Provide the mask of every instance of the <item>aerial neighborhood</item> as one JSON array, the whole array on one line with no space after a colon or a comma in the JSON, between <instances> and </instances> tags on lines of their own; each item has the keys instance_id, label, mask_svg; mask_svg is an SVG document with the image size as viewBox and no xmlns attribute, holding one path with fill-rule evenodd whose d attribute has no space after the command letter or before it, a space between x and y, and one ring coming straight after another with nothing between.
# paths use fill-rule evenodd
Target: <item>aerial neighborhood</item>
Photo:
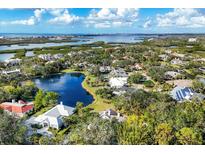
<instances>
[{"instance_id":1,"label":"aerial neighborhood","mask_svg":"<svg viewBox=\"0 0 205 154\"><path fill-rule=\"evenodd\" d=\"M15 54L12 58L0 62L0 113L5 122L15 124L14 131L20 131L12 137L17 139L21 133L21 140L14 140L5 144L205 144L204 137L205 87L205 37L200 35L188 36L176 35L178 36L170 36L144 39L142 42L117 44L100 41L81 45L71 45L26 49L7 50L0 52L0 56L4 56L4 54ZM77 77L72 83L77 85L77 79L83 76L82 81L79 86L70 84L69 88L76 87L83 90L93 100L84 105L88 98L83 99L70 106L67 102L71 101L72 97L68 97L66 102L60 101L64 92L58 92L55 88L65 89L64 84L68 82L65 74L70 76L67 78ZM195 137L187 141L182 142L182 136L184 129ZM55 37L49 37L47 41L62 41L70 37L65 36L59 36ZM43 81L42 87L45 87L45 83L49 82L50 89L42 89L38 85ZM83 94L74 92L70 95L79 97ZM51 85L59 80L63 83ZM163 139L163 133L168 134ZM28 52L33 54L27 56Z\"/></svg>"}]
</instances>

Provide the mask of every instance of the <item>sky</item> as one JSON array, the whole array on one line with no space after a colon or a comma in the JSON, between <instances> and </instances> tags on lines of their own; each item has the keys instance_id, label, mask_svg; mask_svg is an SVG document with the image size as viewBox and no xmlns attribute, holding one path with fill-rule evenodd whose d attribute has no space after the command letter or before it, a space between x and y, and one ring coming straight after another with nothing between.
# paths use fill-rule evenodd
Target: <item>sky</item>
<instances>
[{"instance_id":1,"label":"sky","mask_svg":"<svg viewBox=\"0 0 205 154\"><path fill-rule=\"evenodd\" d=\"M80 8L58 9L43 9L0 9L0 33L30 33L73 34L86 34L90 33L94 34L113 33L205 33L205 9L193 9L189 8L185 9L175 8L176 9L168 8L141 8L143 9L137 8Z\"/></svg>"}]
</instances>

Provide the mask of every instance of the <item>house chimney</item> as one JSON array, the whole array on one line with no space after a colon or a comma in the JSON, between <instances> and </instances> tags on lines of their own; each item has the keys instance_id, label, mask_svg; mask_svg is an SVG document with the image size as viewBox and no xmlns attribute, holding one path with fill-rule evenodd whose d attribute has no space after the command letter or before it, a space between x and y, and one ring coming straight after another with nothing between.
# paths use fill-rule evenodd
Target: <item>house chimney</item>
<instances>
[{"instance_id":1,"label":"house chimney","mask_svg":"<svg viewBox=\"0 0 205 154\"><path fill-rule=\"evenodd\" d=\"M15 103L15 99L12 99L12 103Z\"/></svg>"}]
</instances>

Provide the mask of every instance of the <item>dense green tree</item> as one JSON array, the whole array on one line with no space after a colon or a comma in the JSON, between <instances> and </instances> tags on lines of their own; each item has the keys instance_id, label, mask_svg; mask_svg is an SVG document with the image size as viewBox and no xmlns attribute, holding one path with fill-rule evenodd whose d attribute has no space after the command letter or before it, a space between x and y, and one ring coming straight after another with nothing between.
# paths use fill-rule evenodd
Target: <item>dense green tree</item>
<instances>
[{"instance_id":1,"label":"dense green tree","mask_svg":"<svg viewBox=\"0 0 205 154\"><path fill-rule=\"evenodd\" d=\"M138 73L135 73L129 76L128 81L129 83L133 83L137 84L142 82L146 80L146 76L145 78L142 74Z\"/></svg>"},{"instance_id":2,"label":"dense green tree","mask_svg":"<svg viewBox=\"0 0 205 154\"><path fill-rule=\"evenodd\" d=\"M97 117L95 117L95 118L85 122L86 123L81 123L74 129L68 134L68 144L92 144L96 145L97 144L101 145L110 144L117 144L116 135L112 122L111 122L107 120L100 119Z\"/></svg>"},{"instance_id":3,"label":"dense green tree","mask_svg":"<svg viewBox=\"0 0 205 154\"><path fill-rule=\"evenodd\" d=\"M39 90L36 95L34 101L34 107L36 111L40 109L41 109L41 108L43 105L42 101L44 96L44 94L43 90Z\"/></svg>"},{"instance_id":4,"label":"dense green tree","mask_svg":"<svg viewBox=\"0 0 205 154\"><path fill-rule=\"evenodd\" d=\"M172 141L174 136L173 135L173 131L170 125L166 123L162 123L158 125L155 130L155 140L156 144L160 144L160 145L164 144L166 145L171 144L171 140Z\"/></svg>"},{"instance_id":5,"label":"dense green tree","mask_svg":"<svg viewBox=\"0 0 205 154\"><path fill-rule=\"evenodd\" d=\"M202 144L202 138L201 134L193 130L195 129L191 128L189 128L185 127L181 129L177 132L176 133L176 137L179 144L187 145L191 145Z\"/></svg>"},{"instance_id":6,"label":"dense green tree","mask_svg":"<svg viewBox=\"0 0 205 154\"><path fill-rule=\"evenodd\" d=\"M6 114L8 113L1 112L0 114L1 118L0 123L0 144L4 144L8 145L13 144L24 144L26 140L26 127L22 126L22 124L20 120L13 116Z\"/></svg>"},{"instance_id":7,"label":"dense green tree","mask_svg":"<svg viewBox=\"0 0 205 154\"><path fill-rule=\"evenodd\" d=\"M117 133L118 143L121 144L135 145L148 144L154 144L154 140L153 135L154 137L154 131L152 123L153 123L152 119L148 118L145 116L139 116L131 115L133 116L129 116L126 121L121 124L118 128Z\"/></svg>"}]
</instances>

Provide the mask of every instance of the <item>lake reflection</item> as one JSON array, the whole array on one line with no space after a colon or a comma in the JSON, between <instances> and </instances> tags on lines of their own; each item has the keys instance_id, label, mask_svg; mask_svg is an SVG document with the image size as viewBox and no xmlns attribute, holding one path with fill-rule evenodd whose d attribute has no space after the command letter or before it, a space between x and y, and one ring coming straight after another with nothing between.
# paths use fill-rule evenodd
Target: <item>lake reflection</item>
<instances>
[{"instance_id":1,"label":"lake reflection","mask_svg":"<svg viewBox=\"0 0 205 154\"><path fill-rule=\"evenodd\" d=\"M82 83L84 79L84 75L79 73L67 73L65 74L54 75L44 78L40 78L34 79L34 81L38 88L42 89L46 91L52 91L56 92L60 95L59 102L62 101L63 101L64 104L70 106L75 107L77 101L78 102L79 101L84 103L84 105L86 105L90 104L94 100L92 96L82 87L81 83Z\"/></svg>"}]
</instances>

